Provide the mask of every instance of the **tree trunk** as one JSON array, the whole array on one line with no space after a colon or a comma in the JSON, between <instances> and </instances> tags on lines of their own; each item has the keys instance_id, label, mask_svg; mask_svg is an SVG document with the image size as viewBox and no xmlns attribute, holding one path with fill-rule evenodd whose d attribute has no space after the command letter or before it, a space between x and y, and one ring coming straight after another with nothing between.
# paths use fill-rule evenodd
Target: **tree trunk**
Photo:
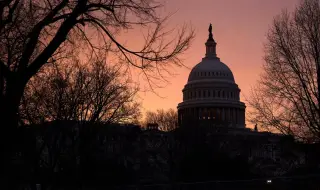
<instances>
[{"instance_id":1,"label":"tree trunk","mask_svg":"<svg viewBox=\"0 0 320 190\"><path fill-rule=\"evenodd\" d=\"M319 113L315 113L318 115L316 115L316 119L318 119L318 122L316 122L318 125L320 118L319 119L320 115L320 61L317 61L316 65L317 64L316 70L317 68L317 92L318 90L317 95L318 110L317 112ZM319 139L320 135L318 131L317 137L318 137ZM320 127L320 126L317 126L316 126L319 132L319 127Z\"/></svg>"},{"instance_id":2,"label":"tree trunk","mask_svg":"<svg viewBox=\"0 0 320 190\"><path fill-rule=\"evenodd\" d=\"M0 137L1 141L1 146L3 153L1 157L2 161L1 160L3 171L5 175L1 176L6 176L9 180L5 180L10 184L15 183L14 179L17 171L14 170L12 163L12 156L14 156L19 144L20 139L18 135L18 112L20 101L23 95L25 84L20 83L16 82L19 81L18 77L12 77L6 81L6 87L4 95L2 97L0 111L1 135Z\"/></svg>"}]
</instances>

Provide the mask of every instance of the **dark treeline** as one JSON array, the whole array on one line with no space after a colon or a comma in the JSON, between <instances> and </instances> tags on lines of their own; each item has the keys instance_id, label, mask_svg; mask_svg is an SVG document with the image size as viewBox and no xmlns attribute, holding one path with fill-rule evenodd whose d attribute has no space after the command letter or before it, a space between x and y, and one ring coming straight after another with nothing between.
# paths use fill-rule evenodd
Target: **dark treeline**
<instances>
[{"instance_id":1,"label":"dark treeline","mask_svg":"<svg viewBox=\"0 0 320 190\"><path fill-rule=\"evenodd\" d=\"M85 187L91 188L138 189L150 188L168 189L178 186L184 189L209 189L215 187L221 188L228 187L275 187L285 189L290 189L308 184L315 184L317 177L313 176L305 177L317 173L316 160L316 147L297 145L288 137L279 138L277 143L281 150L264 151L264 146L270 144L272 138L268 135L253 136L247 135L235 135L229 134L225 131L211 131L205 128L196 131L192 130L180 129L170 132L164 132L156 130L141 130L140 126L130 125L80 124L70 121L56 121L39 125L27 126L20 128L19 136L20 142L18 154L12 159L14 168L11 174L11 184L17 188L31 184L41 184L43 189L79 189ZM272 184L266 184L266 179L278 177L289 177L301 176L299 179L289 178L274 179ZM314 154L305 154L309 151Z\"/></svg>"}]
</instances>

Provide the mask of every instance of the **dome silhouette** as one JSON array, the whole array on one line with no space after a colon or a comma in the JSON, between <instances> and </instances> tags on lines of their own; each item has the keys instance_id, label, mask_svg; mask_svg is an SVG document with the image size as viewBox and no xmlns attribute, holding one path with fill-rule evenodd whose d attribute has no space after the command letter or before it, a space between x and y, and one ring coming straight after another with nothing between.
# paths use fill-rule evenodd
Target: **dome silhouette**
<instances>
[{"instance_id":1,"label":"dome silhouette","mask_svg":"<svg viewBox=\"0 0 320 190\"><path fill-rule=\"evenodd\" d=\"M237 128L245 128L245 104L240 101L240 90L238 86L235 82L234 76L230 68L217 57L216 48L217 44L213 38L211 25L210 23L209 32L209 37L206 43L206 53L202 61L194 66L189 75L187 83L182 90L183 94L183 102L178 104L178 120L179 126L198 125L203 125L204 124L214 126L225 126Z\"/></svg>"}]
</instances>

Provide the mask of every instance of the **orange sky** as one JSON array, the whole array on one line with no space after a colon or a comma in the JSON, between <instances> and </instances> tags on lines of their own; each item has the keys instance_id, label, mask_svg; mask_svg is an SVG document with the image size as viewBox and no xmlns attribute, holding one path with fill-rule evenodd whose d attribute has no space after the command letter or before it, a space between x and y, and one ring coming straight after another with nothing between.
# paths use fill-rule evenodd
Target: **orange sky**
<instances>
[{"instance_id":1,"label":"orange sky","mask_svg":"<svg viewBox=\"0 0 320 190\"><path fill-rule=\"evenodd\" d=\"M295 6L298 0L167 0L165 5L164 12L169 13L177 11L171 18L168 28L173 28L177 25L183 23L191 23L194 28L196 33L196 37L190 49L183 57L185 65L191 68L200 62L205 53L205 42L208 36L208 26L211 22L213 26L213 36L217 44L217 54L221 61L228 65L233 72L235 79L241 90L241 100L244 101L243 95L248 96L249 91L259 77L263 60L263 45L267 31L272 22L273 17L280 13L282 9L286 9L292 10ZM165 109L172 108L176 109L177 104L182 101L182 90L187 80L190 70L186 68L175 68L176 76L169 78L170 82L166 88L156 90L163 98L159 97L152 92L140 93L143 105L143 111L163 108ZM125 36L130 38L125 40L127 41L136 37L130 35L130 31ZM247 122L247 127L252 125Z\"/></svg>"}]
</instances>

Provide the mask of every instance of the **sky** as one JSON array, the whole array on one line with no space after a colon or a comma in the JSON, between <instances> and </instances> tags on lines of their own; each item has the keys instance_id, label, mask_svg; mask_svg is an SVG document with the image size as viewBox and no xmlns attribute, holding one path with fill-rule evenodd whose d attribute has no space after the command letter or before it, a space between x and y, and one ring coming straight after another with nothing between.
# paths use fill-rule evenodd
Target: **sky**
<instances>
[{"instance_id":1,"label":"sky","mask_svg":"<svg viewBox=\"0 0 320 190\"><path fill-rule=\"evenodd\" d=\"M264 55L263 45L266 41L266 35L274 17L279 14L284 9L293 10L296 5L299 1L297 0L203 0L167 0L162 11L165 14L176 13L171 17L167 28L174 28L184 23L190 24L195 30L196 36L189 50L183 56L184 63L187 67L191 68L200 62L205 54L205 43L208 37L208 26L212 22L213 32L213 36L217 44L217 54L221 61L225 63L233 72L236 82L241 90L241 101L245 101L244 96L248 97L251 87L255 85L260 73ZM142 101L143 112L149 110L154 111L158 109L167 109L172 108L176 109L178 103L182 101L182 90L187 81L188 76L191 70L187 68L175 68L174 73L177 75L168 78L169 82L165 88L155 90L161 97L152 92L141 92L140 97ZM126 37L133 39L135 37L129 32ZM247 122L247 126L251 124Z\"/></svg>"}]
</instances>

